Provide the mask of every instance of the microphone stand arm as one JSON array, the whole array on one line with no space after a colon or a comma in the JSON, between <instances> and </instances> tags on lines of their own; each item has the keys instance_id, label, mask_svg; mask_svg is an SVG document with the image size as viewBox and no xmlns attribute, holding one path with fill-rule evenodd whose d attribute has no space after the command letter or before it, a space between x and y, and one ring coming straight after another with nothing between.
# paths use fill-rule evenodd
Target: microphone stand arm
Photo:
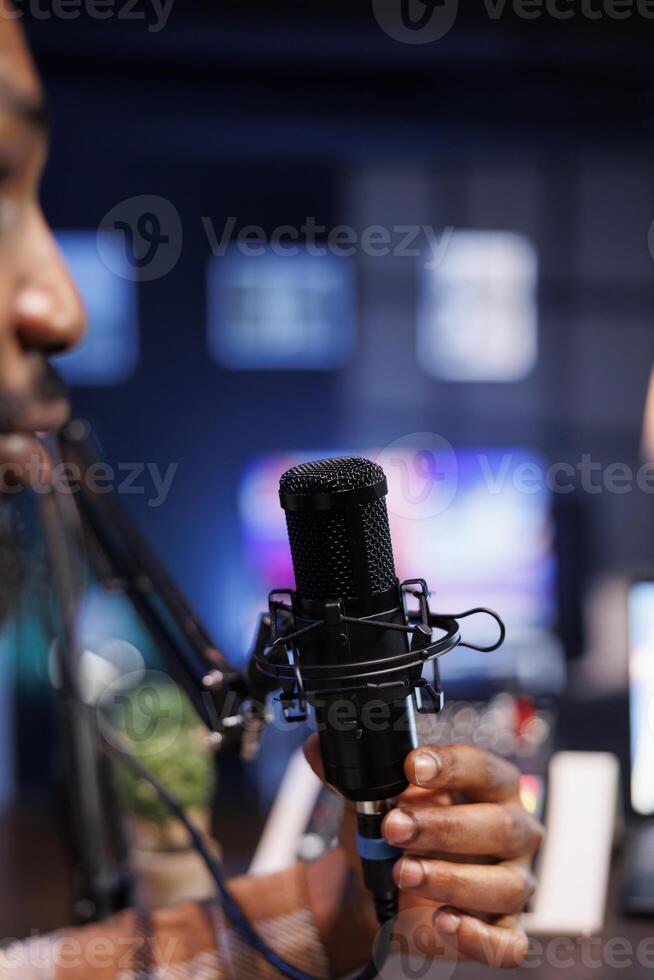
<instances>
[{"instance_id":1,"label":"microphone stand arm","mask_svg":"<svg viewBox=\"0 0 654 980\"><path fill-rule=\"evenodd\" d=\"M76 498L82 525L105 587L125 593L159 645L163 660L171 675L188 696L202 720L210 730L212 748L219 749L240 742L245 720L240 708L251 695L246 675L233 669L145 539L112 494L92 493L84 476L90 467L101 462L86 425L74 420L59 434L59 448L63 461L76 467L82 476Z\"/></svg>"}]
</instances>

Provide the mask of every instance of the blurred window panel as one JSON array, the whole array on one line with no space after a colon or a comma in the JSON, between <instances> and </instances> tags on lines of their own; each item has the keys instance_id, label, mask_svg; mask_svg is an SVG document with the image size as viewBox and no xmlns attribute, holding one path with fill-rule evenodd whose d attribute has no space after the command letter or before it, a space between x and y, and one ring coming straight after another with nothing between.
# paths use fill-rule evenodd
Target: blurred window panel
<instances>
[{"instance_id":1,"label":"blurred window panel","mask_svg":"<svg viewBox=\"0 0 654 980\"><path fill-rule=\"evenodd\" d=\"M353 267L346 258L328 254L314 255L302 250L293 255L276 254L267 247L261 255L247 255L233 244L224 256L210 259L207 274L207 293L208 339L211 352L220 363L235 369L332 369L343 365L351 356L355 343L355 288Z\"/></svg>"},{"instance_id":2,"label":"blurred window panel","mask_svg":"<svg viewBox=\"0 0 654 980\"><path fill-rule=\"evenodd\" d=\"M488 231L455 231L435 268L422 270L419 294L417 334L418 357L425 370L438 378L460 381L512 382L526 377L535 366L538 352L537 284L538 280L538 262L536 250L527 238L517 233Z\"/></svg>"},{"instance_id":3,"label":"blurred window panel","mask_svg":"<svg viewBox=\"0 0 654 980\"><path fill-rule=\"evenodd\" d=\"M640 814L651 816L654 812L654 788L652 778L654 763L654 734L652 728L654 717L654 581L639 581L630 586L628 607L629 635L630 719L631 741L631 799L633 808Z\"/></svg>"},{"instance_id":4,"label":"blurred window panel","mask_svg":"<svg viewBox=\"0 0 654 980\"><path fill-rule=\"evenodd\" d=\"M124 242L121 236L106 232L68 230L56 233L56 238L85 304L87 315L87 333L81 345L76 350L55 359L57 368L69 384L90 385L113 385L126 381L137 369L139 358L139 333L137 288L132 269L125 254ZM98 235L103 235L102 258L98 249ZM106 263L107 255L112 259Z\"/></svg>"}]
</instances>

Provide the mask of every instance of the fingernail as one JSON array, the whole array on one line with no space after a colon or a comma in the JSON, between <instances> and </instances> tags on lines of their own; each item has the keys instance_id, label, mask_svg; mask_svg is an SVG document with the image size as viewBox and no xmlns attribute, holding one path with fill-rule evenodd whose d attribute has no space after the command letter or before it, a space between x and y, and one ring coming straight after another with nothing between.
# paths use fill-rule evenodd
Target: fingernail
<instances>
[{"instance_id":1,"label":"fingernail","mask_svg":"<svg viewBox=\"0 0 654 980\"><path fill-rule=\"evenodd\" d=\"M401 888L411 888L419 886L424 879L424 870L422 864L419 860L407 858L403 860L401 865L399 883Z\"/></svg>"},{"instance_id":2,"label":"fingernail","mask_svg":"<svg viewBox=\"0 0 654 980\"><path fill-rule=\"evenodd\" d=\"M448 912L440 910L435 916L433 920L434 928L441 933L449 935L456 933L460 924L460 917Z\"/></svg>"},{"instance_id":3,"label":"fingernail","mask_svg":"<svg viewBox=\"0 0 654 980\"><path fill-rule=\"evenodd\" d=\"M386 839L389 843L399 845L407 843L413 839L416 835L418 830L418 826L414 817L406 811L395 809L385 819L383 830Z\"/></svg>"},{"instance_id":4,"label":"fingernail","mask_svg":"<svg viewBox=\"0 0 654 980\"><path fill-rule=\"evenodd\" d=\"M441 768L440 758L427 751L421 750L416 755L414 764L415 776L416 782L418 786L429 786L434 782Z\"/></svg>"}]
</instances>

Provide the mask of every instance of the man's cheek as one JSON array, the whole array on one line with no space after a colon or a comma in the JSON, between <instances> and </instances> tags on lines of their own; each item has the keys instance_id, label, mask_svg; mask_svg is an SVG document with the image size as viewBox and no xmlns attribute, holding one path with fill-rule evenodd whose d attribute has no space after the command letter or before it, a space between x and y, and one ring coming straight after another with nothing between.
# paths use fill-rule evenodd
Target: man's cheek
<instances>
[{"instance_id":1,"label":"man's cheek","mask_svg":"<svg viewBox=\"0 0 654 980\"><path fill-rule=\"evenodd\" d=\"M5 327L3 323L4 333L0 333L0 432L14 431L17 424L17 415L22 412L33 396L35 375L33 359L23 348L14 326ZM30 427L19 422L17 427L22 430Z\"/></svg>"},{"instance_id":2,"label":"man's cheek","mask_svg":"<svg viewBox=\"0 0 654 980\"><path fill-rule=\"evenodd\" d=\"M10 334L10 322L11 324L10 313L11 306L10 295L6 288L5 275L0 276L0 366L2 363L2 354L5 343ZM2 251L0 248L0 264L3 259Z\"/></svg>"}]
</instances>

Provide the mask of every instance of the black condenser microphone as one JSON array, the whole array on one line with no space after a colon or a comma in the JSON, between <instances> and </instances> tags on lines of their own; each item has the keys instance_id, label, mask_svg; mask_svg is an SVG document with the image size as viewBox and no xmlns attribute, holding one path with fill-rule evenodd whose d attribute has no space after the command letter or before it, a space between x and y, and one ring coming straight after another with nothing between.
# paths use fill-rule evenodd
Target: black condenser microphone
<instances>
[{"instance_id":1,"label":"black condenser microphone","mask_svg":"<svg viewBox=\"0 0 654 980\"><path fill-rule=\"evenodd\" d=\"M310 462L288 469L280 479L280 502L285 511L296 583L295 591L270 593L271 644L255 657L258 669L283 687L282 701L287 719L304 720L308 704L314 708L326 780L356 806L358 825L357 840L367 886L372 892L380 921L387 921L396 911L398 897L391 871L400 851L385 843L381 830L384 817L408 785L404 772L404 760L416 743L414 710L439 710L442 700L436 658L462 643L456 617L430 613L427 584L420 578L400 584L396 576L385 497L389 489L382 468L366 458L351 456ZM461 615L487 611L500 625L500 640L494 646L476 649L495 650L504 639L504 627L495 612L478 609ZM434 680L430 684L421 675L426 661L434 661ZM418 612L408 612L407 595L418 599ZM432 641L433 628L442 629L444 636Z\"/></svg>"},{"instance_id":2,"label":"black condenser microphone","mask_svg":"<svg viewBox=\"0 0 654 980\"><path fill-rule=\"evenodd\" d=\"M403 603L395 570L386 503L387 483L381 466L360 457L343 457L303 464L287 471L280 480L280 500L286 516L296 583L293 608L296 630L323 618L327 629L309 632L297 641L302 665L353 664L405 655L410 648L405 631L372 629L361 622L342 622L342 613L359 621L368 617L394 624L405 624ZM368 678L364 688L355 677L336 686L330 679L312 686L308 701L314 705L326 780L357 806L360 851L368 884L379 902L388 904L392 916L396 899L391 867L400 852L383 842L381 822L407 784L403 762L416 743L410 672L420 667L386 675L382 666L377 677Z\"/></svg>"},{"instance_id":3,"label":"black condenser microphone","mask_svg":"<svg viewBox=\"0 0 654 980\"><path fill-rule=\"evenodd\" d=\"M406 654L409 648L407 633L372 629L357 622L339 622L340 612L358 619L369 617L391 623L405 624L403 605L395 570L385 497L388 488L382 468L360 457L345 457L304 464L287 471L280 480L280 497L286 516L296 582L293 610L296 630L319 619L334 620L333 628L308 633L298 643L303 666L336 663L344 665ZM403 771L404 759L413 746L415 728L412 705L406 700L411 691L401 673L387 676L381 671L378 678L370 679L363 691L355 679L333 694L334 683L326 680L313 691L326 779L348 799L367 804L394 798L408 786Z\"/></svg>"}]
</instances>

